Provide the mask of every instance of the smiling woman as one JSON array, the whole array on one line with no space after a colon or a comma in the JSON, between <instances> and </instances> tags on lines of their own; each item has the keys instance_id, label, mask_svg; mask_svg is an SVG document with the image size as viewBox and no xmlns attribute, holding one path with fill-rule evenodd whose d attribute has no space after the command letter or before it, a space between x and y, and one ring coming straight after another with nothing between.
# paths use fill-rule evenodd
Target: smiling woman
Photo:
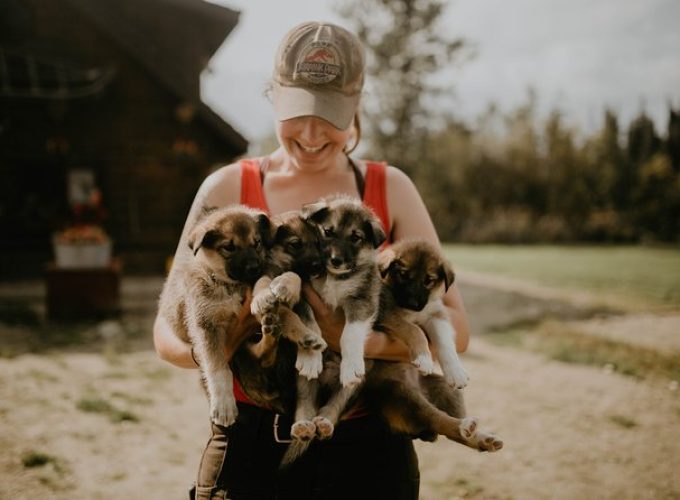
<instances>
[{"instance_id":1,"label":"smiling woman","mask_svg":"<svg viewBox=\"0 0 680 500\"><path fill-rule=\"evenodd\" d=\"M209 176L198 191L172 264L176 266L193 257L187 245L189 235L205 206L222 207L239 202L277 216L331 196L340 195L361 201L375 213L388 242L420 238L440 246L435 228L422 200L411 180L396 168L383 163L354 159L349 154L360 138L359 104L364 80L364 50L357 36L331 23L308 22L295 27L284 38L276 55L271 92L276 118L278 149L265 157L249 159L223 167ZM239 413L235 424L228 428L213 424L213 434L203 455L196 483L196 498L260 498L265 499L356 498L358 493L367 498L414 499L418 497L419 471L411 436L393 434L382 420L362 406L353 408L337 426L331 440L314 440L304 458L279 471L279 465L286 450L293 416L255 405L236 377L234 388ZM341 311L328 307L308 286L305 295L314 311L314 317L330 349L339 351L349 325ZM162 358L181 367L195 367L189 343L177 342L170 326L159 317L154 328L155 347ZM370 332L365 345L364 357L400 361L410 361L407 346L378 332ZM465 351L469 336L467 317L455 283L442 299L455 332L456 349ZM253 341L243 319L228 336L227 355L231 356L245 339ZM331 272L338 263L327 257L326 271Z\"/></svg>"}]
</instances>

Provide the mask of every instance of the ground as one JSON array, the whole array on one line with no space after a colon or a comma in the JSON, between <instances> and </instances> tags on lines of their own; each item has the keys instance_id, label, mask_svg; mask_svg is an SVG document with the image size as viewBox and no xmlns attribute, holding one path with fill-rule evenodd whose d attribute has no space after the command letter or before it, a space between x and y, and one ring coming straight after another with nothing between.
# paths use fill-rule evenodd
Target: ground
<instances>
[{"instance_id":1,"label":"ground","mask_svg":"<svg viewBox=\"0 0 680 500\"><path fill-rule=\"evenodd\" d=\"M468 412L505 440L505 448L497 454L478 453L441 438L435 443L416 442L422 475L421 498L425 500L464 498L487 499L649 499L680 498L680 477L675 473L680 452L680 392L672 371L679 352L680 318L678 311L622 311L613 306L591 308L587 300L477 275L461 276L459 281L476 334L463 361L472 379L465 391ZM151 317L161 280L125 280L123 318L75 326L45 324L40 319L41 288L33 284L0 287L0 300L12 305L1 310L0 337L0 480L0 498L184 499L208 435L207 405L194 370L177 369L157 359L150 343ZM535 341L547 334L513 336L502 332L532 329L554 332L555 321L565 330L655 353L661 365L669 360L670 371L646 371L643 365L624 373L619 364L590 359L588 364L559 361ZM34 305L25 309L16 305L23 301Z\"/></svg>"}]
</instances>

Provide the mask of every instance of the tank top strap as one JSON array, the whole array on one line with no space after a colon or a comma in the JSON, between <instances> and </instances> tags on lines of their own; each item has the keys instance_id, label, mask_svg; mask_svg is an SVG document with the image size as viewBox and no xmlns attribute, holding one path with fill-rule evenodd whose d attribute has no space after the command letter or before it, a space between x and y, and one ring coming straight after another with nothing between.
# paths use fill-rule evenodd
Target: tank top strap
<instances>
[{"instance_id":1,"label":"tank top strap","mask_svg":"<svg viewBox=\"0 0 680 500\"><path fill-rule=\"evenodd\" d=\"M374 211L381 221L388 237L388 242L391 242L390 233L391 235L390 221L387 201L386 184L386 170L387 164L384 162L374 162L366 161L366 170L364 194L363 202Z\"/></svg>"},{"instance_id":2,"label":"tank top strap","mask_svg":"<svg viewBox=\"0 0 680 500\"><path fill-rule=\"evenodd\" d=\"M240 161L241 171L241 184L240 203L249 207L262 210L269 213L269 210L263 192L261 176L260 163L258 159L244 159Z\"/></svg>"}]
</instances>

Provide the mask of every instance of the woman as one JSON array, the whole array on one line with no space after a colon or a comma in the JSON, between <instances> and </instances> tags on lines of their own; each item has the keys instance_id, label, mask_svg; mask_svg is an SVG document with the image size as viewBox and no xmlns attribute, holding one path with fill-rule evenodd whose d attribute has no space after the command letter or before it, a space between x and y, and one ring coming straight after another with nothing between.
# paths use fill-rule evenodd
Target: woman
<instances>
[{"instance_id":1,"label":"woman","mask_svg":"<svg viewBox=\"0 0 680 500\"><path fill-rule=\"evenodd\" d=\"M364 54L360 41L351 33L333 24L310 22L297 26L286 35L277 52L273 81L272 96L277 119L276 132L281 147L267 157L239 162L222 168L209 176L199 189L176 253L175 263L190 256L186 242L187 232L204 206L223 206L239 202L268 211L272 215L298 209L325 196L341 193L359 197L379 215L392 242L406 238L423 238L439 244L436 232L422 200L410 179L396 168L350 158L349 154L356 146L360 138L359 103L364 76ZM353 412L358 416L340 421L332 440L314 443L309 452L284 473L277 473L278 463L286 447L278 434L287 432L279 417L266 409L254 407L236 383L235 391L239 405L239 418L232 428L222 429L213 424L213 434L204 453L197 481L196 498L266 499L281 498L365 498L413 499L418 497L419 477L417 459L410 438L391 434L375 416ZM154 341L159 357L180 367L196 368L190 346L177 338L161 318L157 318L154 328ZM328 310L307 286L305 292L330 348L339 350L339 338L344 324L342 316ZM459 292L454 284L444 298L457 334L457 348L461 353L468 347L469 331L466 315ZM374 332L366 343L366 357L390 360L409 361L405 345ZM229 336L232 341L224 348L230 356L256 326L246 303L241 315L241 322Z\"/></svg>"}]
</instances>

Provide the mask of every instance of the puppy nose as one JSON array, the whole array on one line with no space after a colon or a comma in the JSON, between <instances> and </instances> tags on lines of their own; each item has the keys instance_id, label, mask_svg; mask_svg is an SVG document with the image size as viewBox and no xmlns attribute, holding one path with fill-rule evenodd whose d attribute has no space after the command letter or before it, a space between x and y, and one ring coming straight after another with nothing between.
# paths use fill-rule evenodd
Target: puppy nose
<instances>
[{"instance_id":1,"label":"puppy nose","mask_svg":"<svg viewBox=\"0 0 680 500\"><path fill-rule=\"evenodd\" d=\"M336 256L331 256L330 260L331 264L335 267L339 267L343 264L343 260L340 257Z\"/></svg>"},{"instance_id":2,"label":"puppy nose","mask_svg":"<svg viewBox=\"0 0 680 500\"><path fill-rule=\"evenodd\" d=\"M259 274L260 268L259 264L257 263L251 263L253 262L246 264L245 270L248 275L251 276L258 274Z\"/></svg>"}]
</instances>

